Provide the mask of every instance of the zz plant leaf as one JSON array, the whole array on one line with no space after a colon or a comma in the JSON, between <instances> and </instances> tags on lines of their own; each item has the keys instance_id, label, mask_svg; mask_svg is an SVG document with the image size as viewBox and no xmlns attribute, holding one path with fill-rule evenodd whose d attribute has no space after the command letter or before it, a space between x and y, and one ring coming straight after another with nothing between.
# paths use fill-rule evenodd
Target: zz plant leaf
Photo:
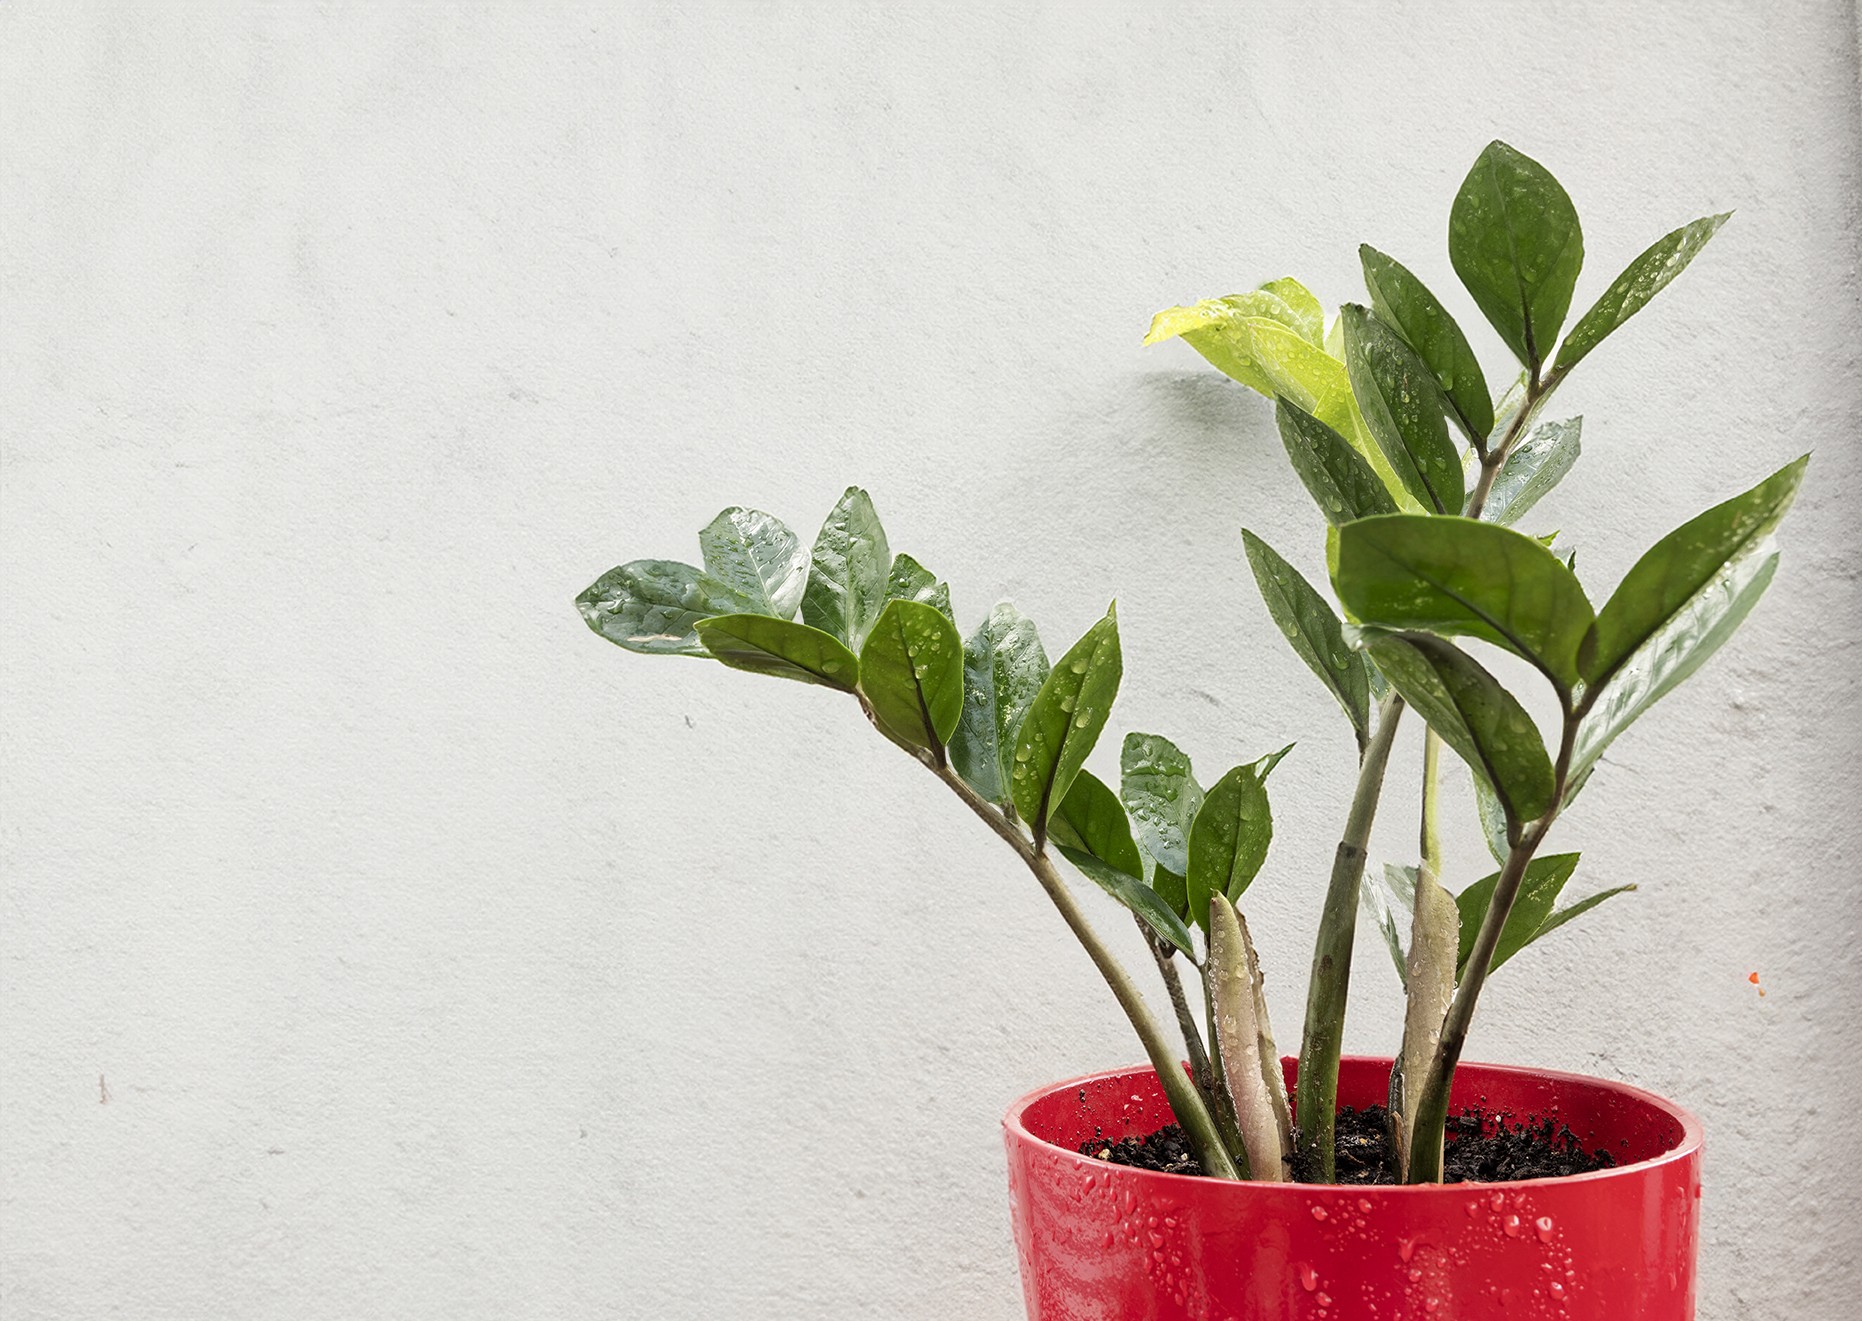
<instances>
[{"instance_id":1,"label":"zz plant leaf","mask_svg":"<svg viewBox=\"0 0 1862 1321\"><path fill-rule=\"evenodd\" d=\"M1206 794L1194 776L1190 758L1173 742L1161 736L1134 732L1125 737L1121 750L1121 800L1135 825L1139 843L1157 865L1181 877L1187 872L1189 832Z\"/></svg>"},{"instance_id":2,"label":"zz plant leaf","mask_svg":"<svg viewBox=\"0 0 1862 1321\"><path fill-rule=\"evenodd\" d=\"M894 599L886 605L860 653L859 687L877 724L886 733L909 748L929 753L941 765L945 748L957 725L964 702L963 646L952 622L934 606L921 601Z\"/></svg>"},{"instance_id":3,"label":"zz plant leaf","mask_svg":"<svg viewBox=\"0 0 1862 1321\"><path fill-rule=\"evenodd\" d=\"M1272 617L1298 655L1333 695L1349 718L1361 742L1370 736L1369 681L1364 656L1346 645L1340 621L1325 600L1300 573L1251 532L1243 530L1244 545L1258 587Z\"/></svg>"},{"instance_id":4,"label":"zz plant leaf","mask_svg":"<svg viewBox=\"0 0 1862 1321\"><path fill-rule=\"evenodd\" d=\"M1143 879L1143 860L1133 836L1130 822L1117 794L1089 771L1080 770L1065 799L1049 824L1049 839L1058 846L1087 854L1135 880Z\"/></svg>"},{"instance_id":5,"label":"zz plant leaf","mask_svg":"<svg viewBox=\"0 0 1862 1321\"><path fill-rule=\"evenodd\" d=\"M1187 892L1191 919L1207 930L1210 896L1221 893L1231 903L1238 902L1259 871L1267 855L1274 831L1262 762L1233 768L1210 788L1192 826L1189 841Z\"/></svg>"},{"instance_id":6,"label":"zz plant leaf","mask_svg":"<svg viewBox=\"0 0 1862 1321\"><path fill-rule=\"evenodd\" d=\"M1053 666L1022 722L1015 743L1010 781L1014 806L1034 832L1037 841L1044 840L1050 815L1065 799L1086 758L1103 729L1122 676L1122 658L1114 607Z\"/></svg>"},{"instance_id":7,"label":"zz plant leaf","mask_svg":"<svg viewBox=\"0 0 1862 1321\"><path fill-rule=\"evenodd\" d=\"M706 572L736 598L741 613L764 614L787 620L794 616L806 586L809 560L795 534L780 520L759 511L734 506L723 511L698 535Z\"/></svg>"},{"instance_id":8,"label":"zz plant leaf","mask_svg":"<svg viewBox=\"0 0 1862 1321\"><path fill-rule=\"evenodd\" d=\"M1584 315L1559 347L1554 368L1561 374L1566 373L1603 340L1623 324L1679 275L1729 218L1730 212L1698 219L1669 233L1638 256Z\"/></svg>"},{"instance_id":9,"label":"zz plant leaf","mask_svg":"<svg viewBox=\"0 0 1862 1321\"><path fill-rule=\"evenodd\" d=\"M1033 622L1007 601L996 605L964 646L964 701L961 717L949 740L949 757L959 776L987 801L1005 806L1011 803L1010 787L1015 741L1024 718L1049 674L1049 662Z\"/></svg>"},{"instance_id":10,"label":"zz plant leaf","mask_svg":"<svg viewBox=\"0 0 1862 1321\"><path fill-rule=\"evenodd\" d=\"M731 668L797 680L852 692L860 681L859 661L838 639L804 624L753 614L723 615L699 621L695 628L701 642L710 653Z\"/></svg>"},{"instance_id":11,"label":"zz plant leaf","mask_svg":"<svg viewBox=\"0 0 1862 1321\"><path fill-rule=\"evenodd\" d=\"M803 623L832 636L857 652L885 604L892 561L887 539L869 495L858 487L849 487L827 518L814 543L806 586L800 603Z\"/></svg>"},{"instance_id":12,"label":"zz plant leaf","mask_svg":"<svg viewBox=\"0 0 1862 1321\"><path fill-rule=\"evenodd\" d=\"M1492 432L1496 418L1480 363L1455 319L1418 278L1398 262L1368 245L1360 245L1359 255L1366 286L1377 315L1394 329L1428 367L1442 391L1450 411L1465 434L1479 445Z\"/></svg>"},{"instance_id":13,"label":"zz plant leaf","mask_svg":"<svg viewBox=\"0 0 1862 1321\"><path fill-rule=\"evenodd\" d=\"M1533 663L1565 690L1579 679L1578 651L1595 618L1590 604L1572 571L1534 538L1488 523L1464 518L1394 515L1358 520L1339 529L1339 551L1335 582L1341 601L1357 620L1380 627L1472 636L1503 646Z\"/></svg>"},{"instance_id":14,"label":"zz plant leaf","mask_svg":"<svg viewBox=\"0 0 1862 1321\"><path fill-rule=\"evenodd\" d=\"M1344 328L1345 360L1351 386L1370 434L1404 487L1423 508L1439 513L1460 513L1464 497L1461 457L1448 435L1440 388L1426 364L1396 331L1361 305L1348 305L1340 311Z\"/></svg>"},{"instance_id":15,"label":"zz plant leaf","mask_svg":"<svg viewBox=\"0 0 1862 1321\"><path fill-rule=\"evenodd\" d=\"M1398 506L1375 471L1342 434L1284 397L1276 402L1277 427L1295 472L1320 508L1327 522L1335 526L1363 517L1398 512Z\"/></svg>"},{"instance_id":16,"label":"zz plant leaf","mask_svg":"<svg viewBox=\"0 0 1862 1321\"><path fill-rule=\"evenodd\" d=\"M1637 889L1634 885L1619 886L1594 894L1564 910L1556 910L1556 903L1580 861L1577 853L1539 857L1529 863L1512 908L1509 912L1491 966L1497 969L1530 944L1607 899ZM1456 975L1465 970L1480 924L1490 904L1500 874L1496 872L1476 881L1455 898L1461 916L1461 934Z\"/></svg>"},{"instance_id":17,"label":"zz plant leaf","mask_svg":"<svg viewBox=\"0 0 1862 1321\"><path fill-rule=\"evenodd\" d=\"M697 623L719 612L717 590L710 590L702 572L692 566L674 561L638 560L611 569L576 597L576 606L591 630L624 649L644 654L710 656L696 632Z\"/></svg>"},{"instance_id":18,"label":"zz plant leaf","mask_svg":"<svg viewBox=\"0 0 1862 1321\"><path fill-rule=\"evenodd\" d=\"M886 584L886 600L909 600L931 605L954 623L954 615L951 607L948 584L942 582L909 555L901 553L894 558Z\"/></svg>"},{"instance_id":19,"label":"zz plant leaf","mask_svg":"<svg viewBox=\"0 0 1862 1321\"><path fill-rule=\"evenodd\" d=\"M1549 356L1567 314L1583 260L1583 240L1577 212L1566 192L1543 166L1504 143L1495 141L1482 152L1452 202L1449 224L1449 253L1452 265L1476 304L1515 355L1534 375Z\"/></svg>"},{"instance_id":20,"label":"zz plant leaf","mask_svg":"<svg viewBox=\"0 0 1862 1321\"><path fill-rule=\"evenodd\" d=\"M1513 525L1560 482L1580 457L1582 418L1577 417L1541 424L1513 449L1502 463L1490 488L1482 518L1503 525Z\"/></svg>"}]
</instances>

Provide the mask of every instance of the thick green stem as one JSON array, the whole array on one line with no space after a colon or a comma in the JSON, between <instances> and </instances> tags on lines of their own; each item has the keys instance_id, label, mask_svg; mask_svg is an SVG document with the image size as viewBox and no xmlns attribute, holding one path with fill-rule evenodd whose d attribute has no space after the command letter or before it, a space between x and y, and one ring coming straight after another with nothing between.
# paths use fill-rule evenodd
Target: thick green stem
<instances>
[{"instance_id":1,"label":"thick green stem","mask_svg":"<svg viewBox=\"0 0 1862 1321\"><path fill-rule=\"evenodd\" d=\"M1023 859L1112 991L1140 1039L1173 1112L1208 1175L1232 1180L1240 1177L1200 1092L1183 1070L1177 1053L1129 975L1090 925L1052 862L991 804L979 796L946 766L932 768Z\"/></svg>"},{"instance_id":2,"label":"thick green stem","mask_svg":"<svg viewBox=\"0 0 1862 1321\"><path fill-rule=\"evenodd\" d=\"M1202 1034L1188 1003L1171 949L1159 943L1143 920L1134 916L1134 920L1153 958L1165 987L1185 1043L1193 1077L1206 1096L1210 1093L1212 1076L1210 1058L1204 1046Z\"/></svg>"},{"instance_id":3,"label":"thick green stem","mask_svg":"<svg viewBox=\"0 0 1862 1321\"><path fill-rule=\"evenodd\" d=\"M1440 879L1442 860L1438 782L1440 756L1442 741L1432 727L1425 732L1420 837L1421 869L1433 879Z\"/></svg>"},{"instance_id":4,"label":"thick green stem","mask_svg":"<svg viewBox=\"0 0 1862 1321\"><path fill-rule=\"evenodd\" d=\"M1334 1144L1338 1073L1361 883L1367 857L1367 846L1391 749L1405 703L1393 693L1380 708L1376 731L1365 751L1345 830L1337 849L1314 950L1296 1091L1295 1120L1298 1131L1294 1176L1303 1182L1330 1183L1335 1181Z\"/></svg>"}]
</instances>

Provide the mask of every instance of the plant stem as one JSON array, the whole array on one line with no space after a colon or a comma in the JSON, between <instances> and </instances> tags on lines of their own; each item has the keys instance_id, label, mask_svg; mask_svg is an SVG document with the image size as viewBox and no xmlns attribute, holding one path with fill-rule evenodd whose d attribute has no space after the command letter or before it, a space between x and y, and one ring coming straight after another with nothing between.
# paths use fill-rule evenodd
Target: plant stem
<instances>
[{"instance_id":1,"label":"plant stem","mask_svg":"<svg viewBox=\"0 0 1862 1321\"><path fill-rule=\"evenodd\" d=\"M1172 951L1159 943L1142 920L1134 915L1134 920L1153 958L1165 987L1185 1042L1193 1077L1207 1098L1211 1090L1211 1060L1205 1048L1201 1032L1190 1009L1175 963Z\"/></svg>"},{"instance_id":2,"label":"plant stem","mask_svg":"<svg viewBox=\"0 0 1862 1321\"><path fill-rule=\"evenodd\" d=\"M1432 727L1425 732L1420 838L1421 870L1434 879L1440 879L1442 859L1439 807L1438 776L1442 741Z\"/></svg>"},{"instance_id":3,"label":"plant stem","mask_svg":"<svg viewBox=\"0 0 1862 1321\"><path fill-rule=\"evenodd\" d=\"M1392 745L1405 703L1393 693L1380 708L1376 731L1365 751L1345 830L1337 848L1313 955L1294 1110L1298 1134L1294 1176L1304 1182L1331 1183L1335 1181L1334 1144L1338 1071L1360 892L1369 838Z\"/></svg>"},{"instance_id":4,"label":"plant stem","mask_svg":"<svg viewBox=\"0 0 1862 1321\"><path fill-rule=\"evenodd\" d=\"M1177 1054L1133 981L1087 921L1051 860L947 766L930 766L961 799L1018 853L1040 884L1113 993L1144 1046L1170 1107L1209 1176L1236 1179L1240 1177L1200 1092L1182 1068Z\"/></svg>"}]
</instances>

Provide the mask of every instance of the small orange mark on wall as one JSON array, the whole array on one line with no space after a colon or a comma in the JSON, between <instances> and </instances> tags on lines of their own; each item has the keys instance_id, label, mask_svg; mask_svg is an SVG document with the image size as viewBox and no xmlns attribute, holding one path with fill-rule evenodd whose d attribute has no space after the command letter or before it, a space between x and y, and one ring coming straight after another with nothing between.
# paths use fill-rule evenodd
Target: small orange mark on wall
<instances>
[{"instance_id":1,"label":"small orange mark on wall","mask_svg":"<svg viewBox=\"0 0 1862 1321\"><path fill-rule=\"evenodd\" d=\"M1759 986L1760 980L1759 972L1753 971L1748 976L1748 982L1755 986ZM1759 987L1759 995L1762 999L1766 996L1766 992L1763 987Z\"/></svg>"}]
</instances>

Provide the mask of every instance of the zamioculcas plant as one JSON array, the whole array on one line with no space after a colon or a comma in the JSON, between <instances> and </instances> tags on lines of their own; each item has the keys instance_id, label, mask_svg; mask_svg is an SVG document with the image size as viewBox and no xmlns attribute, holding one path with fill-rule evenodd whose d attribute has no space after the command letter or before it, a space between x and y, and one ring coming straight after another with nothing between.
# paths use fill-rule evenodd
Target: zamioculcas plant
<instances>
[{"instance_id":1,"label":"zamioculcas plant","mask_svg":"<svg viewBox=\"0 0 1862 1321\"><path fill-rule=\"evenodd\" d=\"M1565 191L1538 163L1497 141L1481 153L1450 209L1448 253L1457 276L1521 369L1498 398L1457 319L1403 264L1366 245L1360 253L1369 302L1346 304L1328 326L1321 303L1295 279L1159 313L1145 342L1181 337L1228 376L1272 399L1288 459L1324 517L1326 563L1342 614L1282 556L1251 532L1241 544L1272 619L1351 722L1360 753L1313 952L1295 1095L1290 1105L1242 902L1267 857L1273 831L1267 781L1286 749L1238 763L1204 788L1178 745L1153 733L1124 738L1117 790L1085 769L1123 677L1113 609L1051 664L1032 621L1000 603L963 640L946 585L907 554L893 554L866 492L849 488L808 549L775 517L727 508L700 535L701 565L639 560L607 572L577 599L594 631L632 652L707 658L846 694L877 730L946 784L1026 864L1102 975L1142 1041L1158 1081L1205 1174L1227 1179L1333 1181L1340 1053L1356 921L1368 911L1388 943L1408 993L1401 1052L1390 1069L1391 1181L1441 1181L1450 1087L1487 976L1521 949L1630 885L1557 906L1578 858L1540 851L1613 739L1704 662L1736 630L1771 580L1779 558L1769 539L1799 488L1803 458L1657 540L1612 592L1591 596L1557 538L1516 528L1579 458L1580 419L1540 421L1545 405L1580 362L1681 272L1728 217L1715 215L1680 227L1637 256L1561 339L1584 257L1578 217ZM1373 867L1367 849L1401 716L1409 709L1426 725L1415 864ZM1451 891L1441 858L1439 770L1444 747L1468 764L1497 872ZM1064 862L1129 911L1143 933L1175 1021L1172 1035L1090 924L1058 864ZM1515 654L1549 687L1557 719L1544 731L1479 657L1486 646Z\"/></svg>"}]
</instances>

